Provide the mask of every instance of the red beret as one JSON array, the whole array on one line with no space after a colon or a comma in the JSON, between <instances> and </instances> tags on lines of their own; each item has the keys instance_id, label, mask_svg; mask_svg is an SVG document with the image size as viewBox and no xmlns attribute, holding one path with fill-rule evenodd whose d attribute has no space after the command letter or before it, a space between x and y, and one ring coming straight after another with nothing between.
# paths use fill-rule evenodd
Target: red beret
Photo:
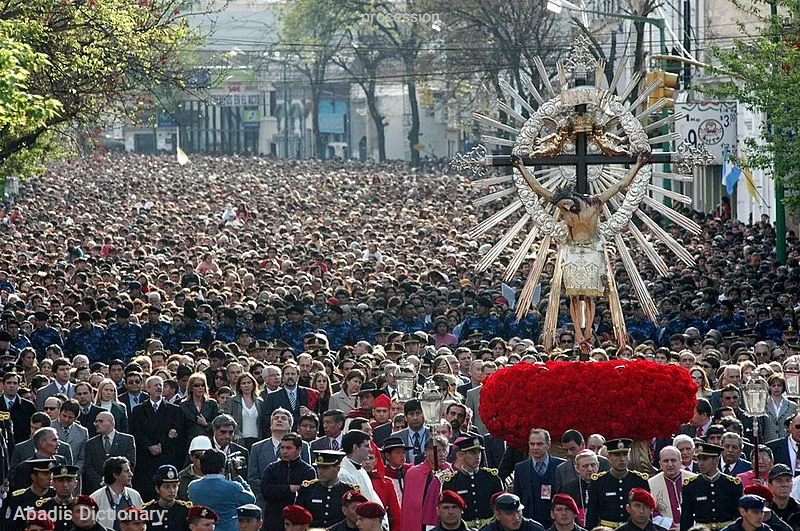
<instances>
[{"instance_id":1,"label":"red beret","mask_svg":"<svg viewBox=\"0 0 800 531\"><path fill-rule=\"evenodd\" d=\"M632 489L631 488L628 499L630 504L630 502L638 502L642 503L655 510L657 505L655 500L651 493L643 488L636 487Z\"/></svg>"},{"instance_id":2,"label":"red beret","mask_svg":"<svg viewBox=\"0 0 800 531\"><path fill-rule=\"evenodd\" d=\"M41 510L33 512L30 516L30 519L28 520L27 527L34 525L42 528L48 531L53 531L55 526L53 521L48 517L46 511Z\"/></svg>"},{"instance_id":3,"label":"red beret","mask_svg":"<svg viewBox=\"0 0 800 531\"><path fill-rule=\"evenodd\" d=\"M568 494L561 493L555 495L552 500L551 504L552 506L559 505L565 506L577 515L579 513L577 505L574 499Z\"/></svg>"},{"instance_id":4,"label":"red beret","mask_svg":"<svg viewBox=\"0 0 800 531\"><path fill-rule=\"evenodd\" d=\"M313 516L308 510L301 506L297 505L291 505L285 507L283 510L283 519L293 524L303 525L301 524L309 524L313 521Z\"/></svg>"},{"instance_id":5,"label":"red beret","mask_svg":"<svg viewBox=\"0 0 800 531\"><path fill-rule=\"evenodd\" d=\"M380 394L375 398L373 407L376 408L387 408L387 409L391 407L391 399L388 395L384 394Z\"/></svg>"},{"instance_id":6,"label":"red beret","mask_svg":"<svg viewBox=\"0 0 800 531\"><path fill-rule=\"evenodd\" d=\"M207 507L200 505L195 505L189 508L187 516L187 521L199 518L212 520L216 523L218 520L218 515L211 509Z\"/></svg>"},{"instance_id":7,"label":"red beret","mask_svg":"<svg viewBox=\"0 0 800 531\"><path fill-rule=\"evenodd\" d=\"M342 498L342 504L348 504L354 502L362 503L369 501L362 493L357 490L350 490L345 492Z\"/></svg>"},{"instance_id":8,"label":"red beret","mask_svg":"<svg viewBox=\"0 0 800 531\"><path fill-rule=\"evenodd\" d=\"M97 503L92 497L88 495L80 494L75 497L72 504L73 507L81 505L87 506L92 508L96 510L100 509Z\"/></svg>"},{"instance_id":9,"label":"red beret","mask_svg":"<svg viewBox=\"0 0 800 531\"><path fill-rule=\"evenodd\" d=\"M507 494L507 491L498 491L493 494L490 498L490 505L493 509L497 498L498 497L503 494Z\"/></svg>"},{"instance_id":10,"label":"red beret","mask_svg":"<svg viewBox=\"0 0 800 531\"><path fill-rule=\"evenodd\" d=\"M439 498L439 504L445 503L446 504L451 504L458 505L462 510L466 509L466 503L462 497L457 493L451 490L443 490Z\"/></svg>"},{"instance_id":11,"label":"red beret","mask_svg":"<svg viewBox=\"0 0 800 531\"><path fill-rule=\"evenodd\" d=\"M140 522L145 522L149 521L148 514L145 510L139 507L134 506L121 509L118 514L119 521Z\"/></svg>"},{"instance_id":12,"label":"red beret","mask_svg":"<svg viewBox=\"0 0 800 531\"><path fill-rule=\"evenodd\" d=\"M743 494L751 494L759 496L763 498L768 502L772 502L774 498L774 494L770 488L764 485L756 484L752 484L744 489Z\"/></svg>"},{"instance_id":13,"label":"red beret","mask_svg":"<svg viewBox=\"0 0 800 531\"><path fill-rule=\"evenodd\" d=\"M356 507L355 511L357 515L363 518L382 518L385 516L386 512L383 506L375 502L363 502Z\"/></svg>"}]
</instances>

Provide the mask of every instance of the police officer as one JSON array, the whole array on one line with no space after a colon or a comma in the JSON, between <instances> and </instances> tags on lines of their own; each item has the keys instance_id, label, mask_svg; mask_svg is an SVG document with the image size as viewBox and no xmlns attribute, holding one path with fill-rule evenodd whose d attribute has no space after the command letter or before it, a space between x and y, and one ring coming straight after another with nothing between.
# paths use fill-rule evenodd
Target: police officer
<instances>
[{"instance_id":1,"label":"police officer","mask_svg":"<svg viewBox=\"0 0 800 531\"><path fill-rule=\"evenodd\" d=\"M178 485L180 481L177 469L171 465L163 465L158 468L156 474L152 477L158 499L145 502L142 507L148 514L149 527L151 531L188 531L187 519L191 502L177 499Z\"/></svg>"},{"instance_id":2,"label":"police officer","mask_svg":"<svg viewBox=\"0 0 800 531\"><path fill-rule=\"evenodd\" d=\"M259 506L255 504L247 504L237 508L237 516L239 531L259 531L263 525L262 512Z\"/></svg>"},{"instance_id":3,"label":"police officer","mask_svg":"<svg viewBox=\"0 0 800 531\"><path fill-rule=\"evenodd\" d=\"M667 531L666 528L657 525L652 522L652 515L657 505L655 499L649 491L639 488L634 488L629 492L626 510L629 514L628 520L615 531Z\"/></svg>"},{"instance_id":4,"label":"police officer","mask_svg":"<svg viewBox=\"0 0 800 531\"><path fill-rule=\"evenodd\" d=\"M49 514L54 514L55 531L66 531L72 527L71 514L71 510L75 496L75 492L79 470L77 466L53 463L50 468L53 480L53 484L55 492L53 496L42 498L35 502L35 506L37 510L43 510Z\"/></svg>"},{"instance_id":5,"label":"police officer","mask_svg":"<svg viewBox=\"0 0 800 531\"><path fill-rule=\"evenodd\" d=\"M738 512L740 517L734 522L724 528L724 531L743 531L756 529L760 531L771 531L769 525L763 523L764 519L764 512L766 500L760 496L752 494L748 494L741 497L738 503Z\"/></svg>"},{"instance_id":6,"label":"police officer","mask_svg":"<svg viewBox=\"0 0 800 531\"><path fill-rule=\"evenodd\" d=\"M443 476L443 490L450 490L455 492L467 503L462 516L469 527L479 528L490 520L494 516L491 508L486 502L495 493L504 490L497 469L479 467L484 448L479 437L471 436L457 441L455 445L457 449L457 457L462 464L461 469Z\"/></svg>"},{"instance_id":7,"label":"police officer","mask_svg":"<svg viewBox=\"0 0 800 531\"><path fill-rule=\"evenodd\" d=\"M50 468L54 461L49 459L31 459L21 464L28 467L31 486L27 488L14 491L8 498L4 521L6 531L25 530L28 511L35 510L35 503L40 499L55 496L55 491L51 486L51 473Z\"/></svg>"},{"instance_id":8,"label":"police officer","mask_svg":"<svg viewBox=\"0 0 800 531\"><path fill-rule=\"evenodd\" d=\"M587 510L586 526L589 530L599 525L615 528L627 520L628 514L625 508L628 502L628 495L631 489L638 487L649 492L648 475L637 471L628 470L628 465L632 440L623 438L610 440L605 443L611 465L611 470L593 475L589 488L589 502Z\"/></svg>"},{"instance_id":9,"label":"police officer","mask_svg":"<svg viewBox=\"0 0 800 531\"><path fill-rule=\"evenodd\" d=\"M737 516L738 502L742 495L743 489L739 478L722 474L718 468L719 457L723 451L723 447L696 440L696 451L698 458L699 475L685 480L682 492L681 519L680 527L681 531L686 531L696 523L704 525L713 531L717 531L730 524Z\"/></svg>"},{"instance_id":10,"label":"police officer","mask_svg":"<svg viewBox=\"0 0 800 531\"><path fill-rule=\"evenodd\" d=\"M308 509L313 516L312 527L322 527L327 528L342 520L342 498L345 493L358 487L339 480L340 464L345 455L343 451L321 450L314 453L318 456L313 463L317 470L317 479L303 481L299 489L296 503Z\"/></svg>"}]
</instances>

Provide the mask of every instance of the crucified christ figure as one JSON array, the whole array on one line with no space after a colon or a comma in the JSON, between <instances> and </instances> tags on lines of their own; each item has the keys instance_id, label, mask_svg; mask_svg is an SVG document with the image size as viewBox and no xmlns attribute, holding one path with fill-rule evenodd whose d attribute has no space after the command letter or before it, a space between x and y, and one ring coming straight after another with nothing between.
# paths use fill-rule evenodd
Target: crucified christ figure
<instances>
[{"instance_id":1,"label":"crucified christ figure","mask_svg":"<svg viewBox=\"0 0 800 531\"><path fill-rule=\"evenodd\" d=\"M631 167L625 177L601 193L593 196L576 192L570 187L558 188L554 191L550 191L539 183L533 175L528 172L519 156L512 156L512 163L520 172L532 190L538 195L558 208L560 212L567 230L567 239L563 244L563 258L561 266L563 270L563 280L566 293L570 300L570 315L575 328L576 341L582 350L591 348L595 310L595 297L605 295L607 266L604 251L605 239L598 230L600 215L603 206L607 201L628 188L641 168L649 162L649 155L639 155L635 165ZM550 289L559 289L554 286Z\"/></svg>"}]
</instances>

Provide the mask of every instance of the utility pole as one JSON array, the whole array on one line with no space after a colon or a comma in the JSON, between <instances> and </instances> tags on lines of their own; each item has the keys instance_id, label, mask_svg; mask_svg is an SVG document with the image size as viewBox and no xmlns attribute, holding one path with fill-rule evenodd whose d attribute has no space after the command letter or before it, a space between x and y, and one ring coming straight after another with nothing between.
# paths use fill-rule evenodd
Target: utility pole
<instances>
[{"instance_id":1,"label":"utility pole","mask_svg":"<svg viewBox=\"0 0 800 531\"><path fill-rule=\"evenodd\" d=\"M786 242L786 217L784 201L785 192L783 186L775 172L775 168L773 166L773 174L775 202L775 222L776 244L776 261L780 264L785 264L787 259ZM773 25L777 20L777 0L771 0L771 18ZM772 124L768 114L768 122L774 136L780 135L780 131L777 131ZM775 32L774 40L777 42L781 37Z\"/></svg>"}]
</instances>

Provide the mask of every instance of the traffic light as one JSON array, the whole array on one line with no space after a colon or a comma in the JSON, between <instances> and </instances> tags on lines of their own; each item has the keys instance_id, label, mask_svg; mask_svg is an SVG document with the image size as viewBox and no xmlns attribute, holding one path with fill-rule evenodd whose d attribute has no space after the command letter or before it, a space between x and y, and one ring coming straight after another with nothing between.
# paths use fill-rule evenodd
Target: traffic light
<instances>
[{"instance_id":1,"label":"traffic light","mask_svg":"<svg viewBox=\"0 0 800 531\"><path fill-rule=\"evenodd\" d=\"M645 78L644 88L650 87L654 83L658 82L659 86L652 91L649 95L647 105L649 107L657 103L662 98L666 99L666 108L673 108L674 104L674 95L679 79L678 74L658 70L658 71L647 72Z\"/></svg>"}]
</instances>

